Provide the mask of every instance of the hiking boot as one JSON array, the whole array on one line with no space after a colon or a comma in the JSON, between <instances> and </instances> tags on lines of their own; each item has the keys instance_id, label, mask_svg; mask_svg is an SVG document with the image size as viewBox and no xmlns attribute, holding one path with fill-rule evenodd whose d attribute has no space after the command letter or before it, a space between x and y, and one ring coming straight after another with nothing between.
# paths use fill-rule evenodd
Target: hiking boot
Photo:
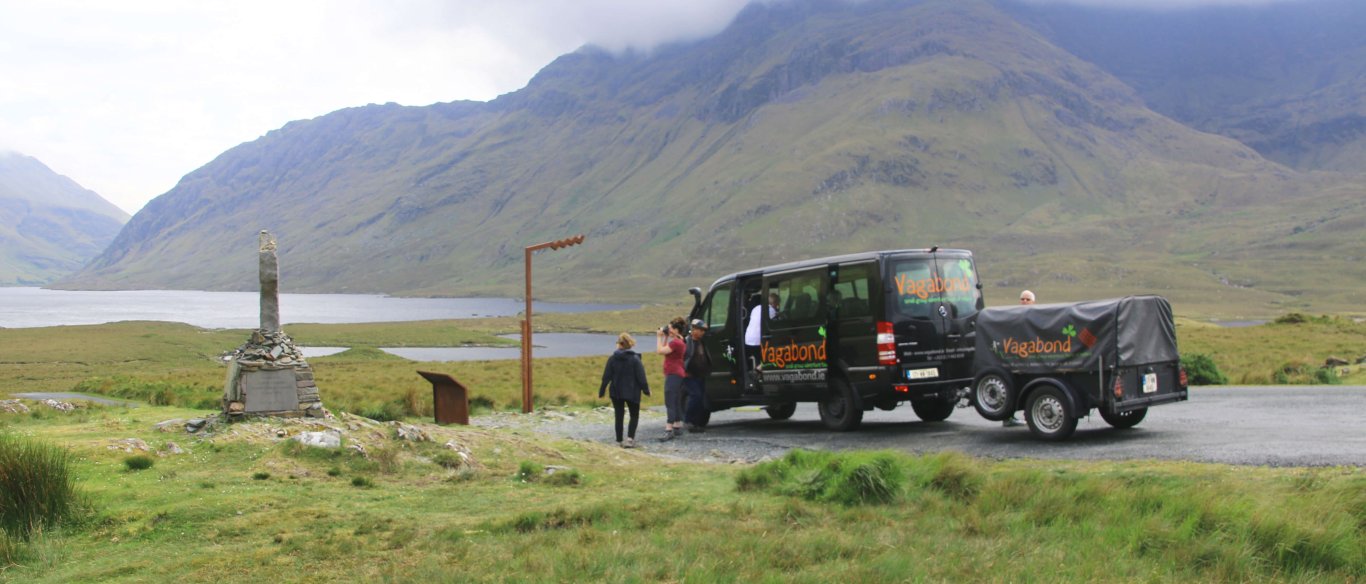
<instances>
[{"instance_id":1,"label":"hiking boot","mask_svg":"<svg viewBox=\"0 0 1366 584\"><path fill-rule=\"evenodd\" d=\"M704 433L706 430L704 426L694 425L689 424L687 428L689 433Z\"/></svg>"},{"instance_id":2,"label":"hiking boot","mask_svg":"<svg viewBox=\"0 0 1366 584\"><path fill-rule=\"evenodd\" d=\"M628 438L623 442L621 444L622 448L629 449L637 448L637 444L634 438Z\"/></svg>"},{"instance_id":3,"label":"hiking boot","mask_svg":"<svg viewBox=\"0 0 1366 584\"><path fill-rule=\"evenodd\" d=\"M1012 416L1012 417L1005 419L1002 423L1003 427L1016 427L1024 425L1024 423L1018 419Z\"/></svg>"},{"instance_id":4,"label":"hiking boot","mask_svg":"<svg viewBox=\"0 0 1366 584\"><path fill-rule=\"evenodd\" d=\"M675 432L671 429L667 429L663 435L659 439L660 442L665 442L675 439Z\"/></svg>"}]
</instances>

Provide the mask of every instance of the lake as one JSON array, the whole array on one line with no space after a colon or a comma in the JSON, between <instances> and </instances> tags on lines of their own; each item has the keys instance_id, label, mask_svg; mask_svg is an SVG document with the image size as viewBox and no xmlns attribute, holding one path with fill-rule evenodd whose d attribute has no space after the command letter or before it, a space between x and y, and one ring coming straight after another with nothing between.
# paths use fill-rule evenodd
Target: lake
<instances>
[{"instance_id":1,"label":"lake","mask_svg":"<svg viewBox=\"0 0 1366 584\"><path fill-rule=\"evenodd\" d=\"M256 329L259 325L259 293L149 290L131 291L69 291L24 287L0 287L0 328L24 328L69 325L84 325L133 320L180 322L203 328ZM401 298L379 295L345 294L302 294L282 293L280 297L281 323L346 323L436 320L518 315L525 307L523 300L501 298ZM536 313L600 311L638 308L634 305L556 303L537 301L532 305Z\"/></svg>"}]
</instances>

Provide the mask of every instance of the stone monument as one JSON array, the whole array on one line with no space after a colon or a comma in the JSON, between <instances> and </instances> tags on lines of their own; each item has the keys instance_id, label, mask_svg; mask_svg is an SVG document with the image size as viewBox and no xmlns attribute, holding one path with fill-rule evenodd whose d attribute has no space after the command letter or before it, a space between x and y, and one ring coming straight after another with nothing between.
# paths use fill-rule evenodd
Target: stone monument
<instances>
[{"instance_id":1,"label":"stone monument","mask_svg":"<svg viewBox=\"0 0 1366 584\"><path fill-rule=\"evenodd\" d=\"M223 413L231 417L253 416L326 417L311 368L292 339L281 330L279 310L279 273L275 239L263 229L259 236L260 328L253 332L249 340L234 350L229 359L223 401Z\"/></svg>"}]
</instances>

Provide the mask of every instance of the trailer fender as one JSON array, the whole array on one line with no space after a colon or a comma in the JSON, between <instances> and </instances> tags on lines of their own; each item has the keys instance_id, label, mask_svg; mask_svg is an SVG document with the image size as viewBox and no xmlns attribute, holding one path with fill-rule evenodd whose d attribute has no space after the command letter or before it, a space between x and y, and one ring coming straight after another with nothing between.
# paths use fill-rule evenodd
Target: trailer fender
<instances>
[{"instance_id":1,"label":"trailer fender","mask_svg":"<svg viewBox=\"0 0 1366 584\"><path fill-rule=\"evenodd\" d=\"M1068 400L1072 410L1078 418L1085 417L1089 412L1089 408L1084 406L1084 401L1080 400L1071 386L1061 379L1050 377L1041 377L1031 381L1024 386L1019 393L1017 404L1026 404L1032 392L1043 386L1052 386L1060 389L1064 397Z\"/></svg>"}]
</instances>

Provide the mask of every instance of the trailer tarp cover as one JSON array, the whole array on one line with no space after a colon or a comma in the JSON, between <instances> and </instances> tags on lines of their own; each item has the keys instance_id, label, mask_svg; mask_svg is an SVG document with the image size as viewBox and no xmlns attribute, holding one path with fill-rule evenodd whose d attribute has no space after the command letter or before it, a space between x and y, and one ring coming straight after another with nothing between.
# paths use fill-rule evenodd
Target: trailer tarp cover
<instances>
[{"instance_id":1,"label":"trailer tarp cover","mask_svg":"<svg viewBox=\"0 0 1366 584\"><path fill-rule=\"evenodd\" d=\"M1166 299L1158 296L1132 296L1123 298L1062 304L1028 305L986 308L977 315L975 368L995 367L1014 372L1041 372L1093 370L1102 367L1142 365L1179 360L1171 309Z\"/></svg>"}]
</instances>

